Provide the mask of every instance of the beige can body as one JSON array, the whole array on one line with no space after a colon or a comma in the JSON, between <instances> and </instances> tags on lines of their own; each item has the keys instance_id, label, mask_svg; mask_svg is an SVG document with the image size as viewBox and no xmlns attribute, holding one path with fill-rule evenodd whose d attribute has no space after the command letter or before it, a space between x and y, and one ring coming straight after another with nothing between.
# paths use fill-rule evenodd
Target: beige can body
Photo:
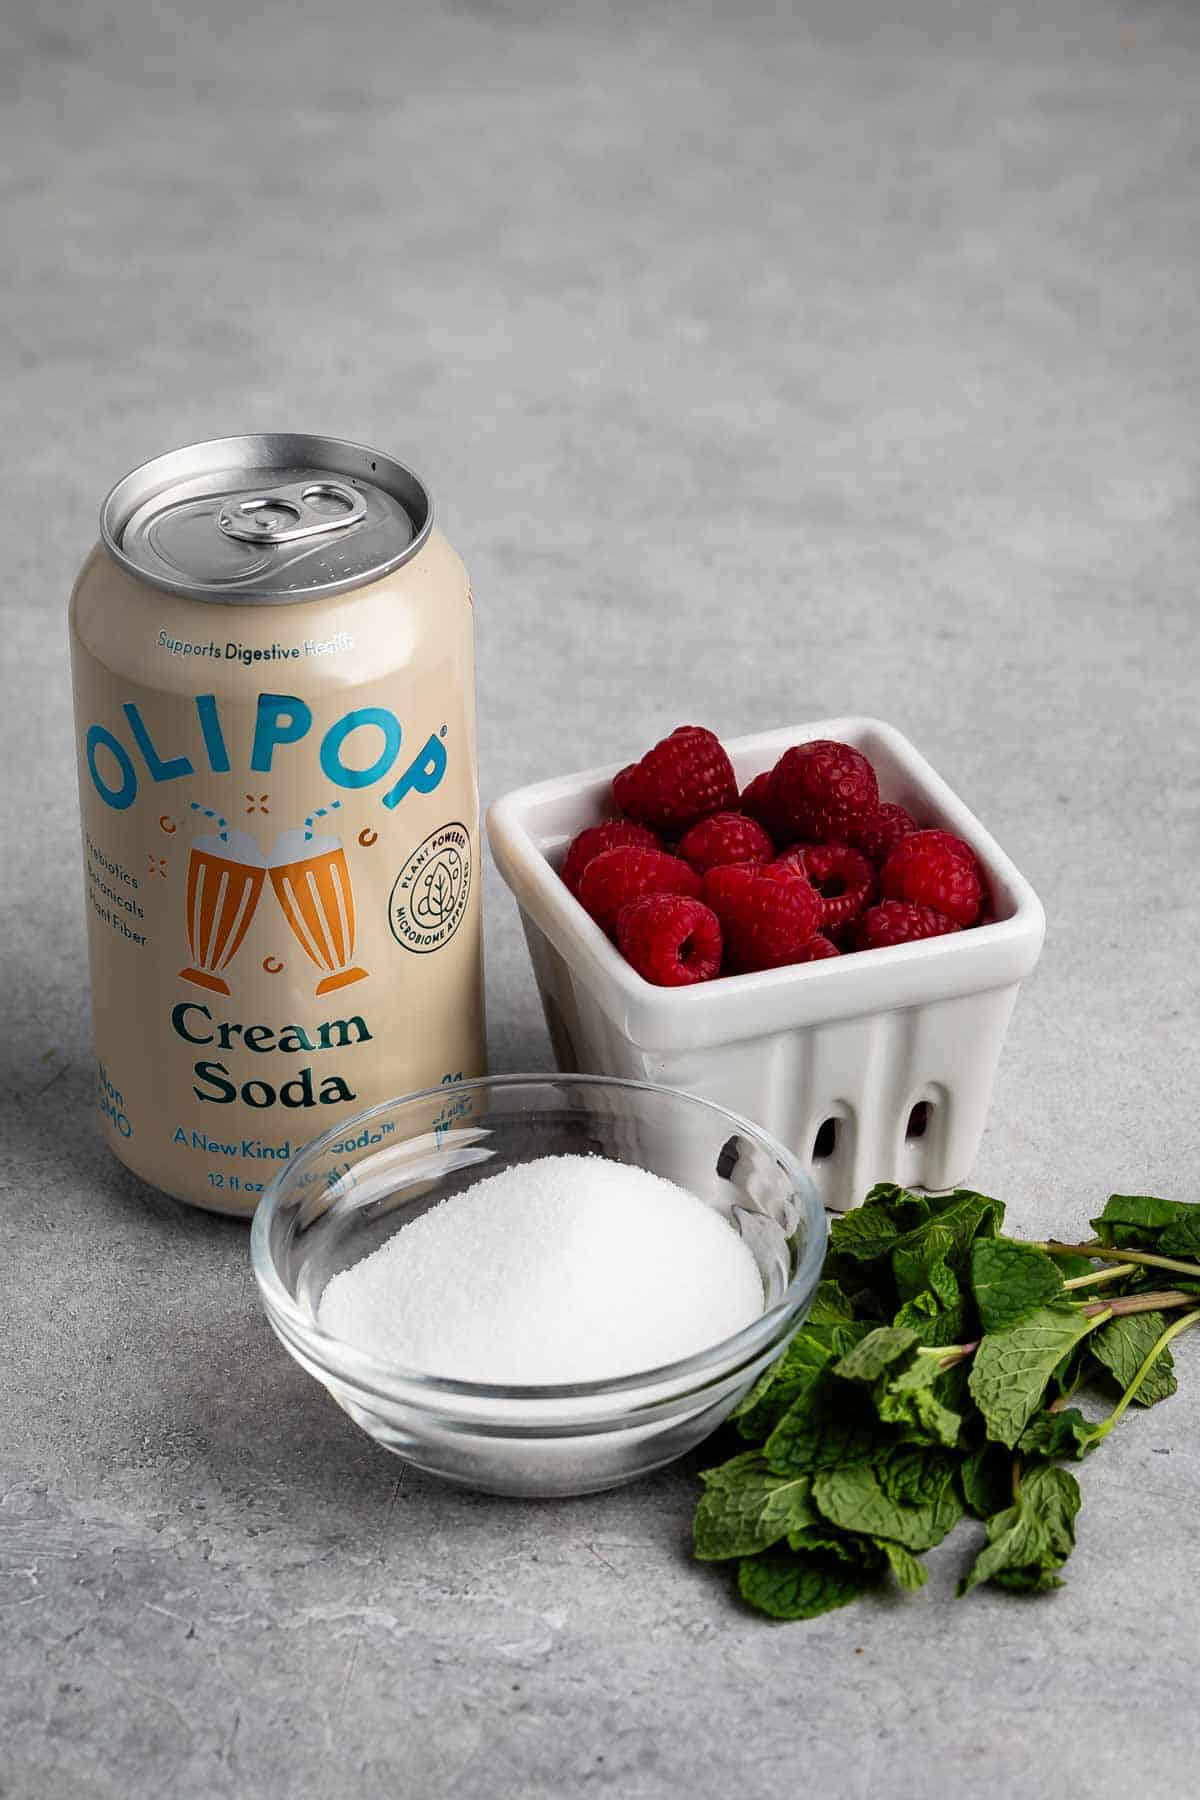
<instances>
[{"instance_id":1,"label":"beige can body","mask_svg":"<svg viewBox=\"0 0 1200 1800\"><path fill-rule=\"evenodd\" d=\"M380 1100L485 1072L472 602L464 566L436 530L408 562L362 589L287 605L214 604L165 591L125 570L100 546L86 562L71 600L71 644L100 1117L112 1150L135 1174L177 1198L220 1212L250 1214L264 1185L299 1146Z\"/></svg>"}]
</instances>

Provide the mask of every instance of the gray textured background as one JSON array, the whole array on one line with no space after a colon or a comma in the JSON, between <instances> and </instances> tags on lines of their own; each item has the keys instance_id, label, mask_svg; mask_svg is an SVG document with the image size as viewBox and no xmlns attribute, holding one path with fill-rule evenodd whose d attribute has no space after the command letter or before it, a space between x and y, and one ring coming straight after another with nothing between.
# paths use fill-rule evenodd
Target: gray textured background
<instances>
[{"instance_id":1,"label":"gray textured background","mask_svg":"<svg viewBox=\"0 0 1200 1800\"><path fill-rule=\"evenodd\" d=\"M534 1508L446 1492L375 1451L269 1339L251 1287L243 1228L191 1214L136 1186L96 1145L63 612L103 491L131 464L168 445L237 429L317 428L394 448L428 476L479 594L484 795L550 772L628 756L681 718L733 732L856 709L896 720L965 794L1040 889L1052 922L1043 964L1016 1012L977 1175L1024 1228L1074 1230L1109 1188L1196 1194L1198 519L1196 449L1200 13L1186 0L896 0L704 7L467 1L434 7L30 2L0 22L0 192L3 198L4 786L4 1247L0 1264L0 1792L7 1797L533 1797L922 1796L1189 1794L1200 1748L1196 1637L1199 1360L1186 1344L1181 1397L1124 1428L1084 1472L1080 1543L1065 1592L1044 1602L951 1597L963 1544L936 1553L929 1590L785 1629L749 1618L685 1555L694 1476L685 1467L615 1496ZM541 1065L548 1055L510 903L493 887L488 928L495 1064Z\"/></svg>"}]
</instances>

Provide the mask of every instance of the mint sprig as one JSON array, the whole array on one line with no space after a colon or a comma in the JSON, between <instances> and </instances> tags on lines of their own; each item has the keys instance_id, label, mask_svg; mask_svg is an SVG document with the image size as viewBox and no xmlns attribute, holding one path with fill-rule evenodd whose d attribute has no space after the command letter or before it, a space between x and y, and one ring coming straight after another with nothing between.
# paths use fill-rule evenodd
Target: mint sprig
<instances>
[{"instance_id":1,"label":"mint sprig","mask_svg":"<svg viewBox=\"0 0 1200 1800\"><path fill-rule=\"evenodd\" d=\"M1112 1431L1131 1405L1153 1406L1177 1389L1170 1344L1200 1320L1200 1206L1146 1196L1111 1196L1086 1243L1021 1242L1002 1236L1003 1205L971 1190L927 1196L885 1183L832 1226L824 1276L807 1322L739 1406L731 1423L743 1442L742 1452L706 1474L695 1522L695 1555L703 1560L736 1562L739 1593L751 1606L775 1619L811 1618L856 1599L890 1579L909 1592L925 1583L922 1556L970 1516L983 1521L987 1537L959 1584L964 1595L983 1583L1025 1595L1056 1588L1073 1546L1080 1487L1062 1461L1080 1461ZM1099 1418L1081 1406L1116 1388L1116 1404Z\"/></svg>"}]
</instances>

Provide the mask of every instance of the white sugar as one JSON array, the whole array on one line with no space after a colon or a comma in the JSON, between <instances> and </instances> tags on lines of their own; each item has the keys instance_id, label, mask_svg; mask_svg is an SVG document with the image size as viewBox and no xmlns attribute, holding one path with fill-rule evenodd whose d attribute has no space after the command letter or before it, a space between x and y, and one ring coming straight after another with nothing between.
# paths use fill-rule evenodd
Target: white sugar
<instances>
[{"instance_id":1,"label":"white sugar","mask_svg":"<svg viewBox=\"0 0 1200 1800\"><path fill-rule=\"evenodd\" d=\"M550 1156L515 1166L450 1197L399 1230L375 1252L329 1280L317 1314L322 1328L383 1360L429 1374L503 1384L536 1385L605 1379L647 1370L703 1350L751 1323L763 1310L763 1284L752 1254L728 1222L687 1190L650 1172L594 1156Z\"/></svg>"}]
</instances>

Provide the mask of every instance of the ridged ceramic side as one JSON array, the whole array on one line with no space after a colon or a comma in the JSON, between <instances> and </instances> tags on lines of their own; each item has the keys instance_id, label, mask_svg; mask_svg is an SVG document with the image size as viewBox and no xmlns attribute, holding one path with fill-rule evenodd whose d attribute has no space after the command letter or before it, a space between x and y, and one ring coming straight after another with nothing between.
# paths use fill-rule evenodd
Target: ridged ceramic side
<instances>
[{"instance_id":1,"label":"ridged ceramic side","mask_svg":"<svg viewBox=\"0 0 1200 1800\"><path fill-rule=\"evenodd\" d=\"M922 823L951 829L971 843L988 876L996 917L989 925L923 942L672 990L652 987L633 971L563 886L555 871L573 834L612 812L609 785L616 766L559 778L509 793L489 809L488 833L497 864L518 903L556 1057L562 1069L639 1079L677 1087L741 1112L782 1140L811 1172L826 1205L842 1211L859 1202L873 1182L892 1179L940 1190L967 1179L984 1129L999 1053L1021 981L1035 966L1044 937L1045 915L1034 891L978 820L901 733L880 720L843 718L787 727L726 743L741 785L770 767L788 745L823 736L855 744L875 763L884 797L905 804ZM914 1110L925 1101L923 1134L909 1135Z\"/></svg>"}]
</instances>

